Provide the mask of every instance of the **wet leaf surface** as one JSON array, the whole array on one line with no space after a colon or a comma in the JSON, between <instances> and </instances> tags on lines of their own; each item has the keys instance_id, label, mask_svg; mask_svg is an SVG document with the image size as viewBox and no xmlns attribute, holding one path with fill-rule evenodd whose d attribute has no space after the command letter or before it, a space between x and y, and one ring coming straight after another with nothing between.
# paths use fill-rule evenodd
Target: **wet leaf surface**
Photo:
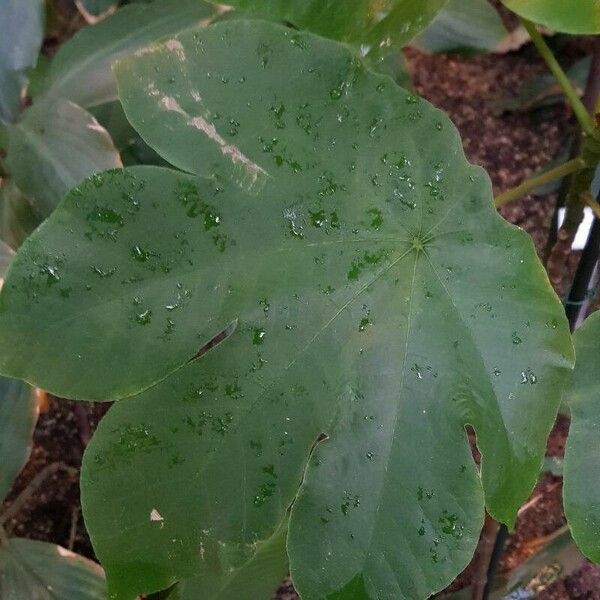
<instances>
[{"instance_id":1,"label":"wet leaf surface","mask_svg":"<svg viewBox=\"0 0 600 600\"><path fill-rule=\"evenodd\" d=\"M130 395L173 374L153 388L112 408L87 450L82 485L86 522L114 592L124 598L166 587L178 579L211 573L217 578L251 559L256 541L271 538L294 498L288 541L292 575L302 597L420 598L444 587L468 563L480 532L484 500L494 517L509 523L535 482L572 354L566 320L526 234L504 222L493 209L490 182L483 171L466 163L456 130L440 111L365 68L344 46L276 26L238 21L192 32L148 49L118 66L121 95L128 117L148 143L173 164L207 179L158 168L131 168L94 177L73 191L18 255L0 299L0 352L3 370L69 396L104 399ZM464 423L473 423L484 460L480 480L464 431ZM180 368L209 340L233 322L237 329L199 360ZM58 341L67 350L59 357L46 350ZM51 324L41 329L42 314L53 314Z\"/></svg>"}]
</instances>

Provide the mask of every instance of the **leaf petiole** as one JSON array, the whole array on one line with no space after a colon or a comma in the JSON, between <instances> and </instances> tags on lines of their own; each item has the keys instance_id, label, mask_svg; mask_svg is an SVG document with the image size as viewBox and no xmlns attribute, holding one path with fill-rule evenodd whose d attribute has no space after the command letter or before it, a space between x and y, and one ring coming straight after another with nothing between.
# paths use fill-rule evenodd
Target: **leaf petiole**
<instances>
[{"instance_id":1,"label":"leaf petiole","mask_svg":"<svg viewBox=\"0 0 600 600\"><path fill-rule=\"evenodd\" d=\"M595 129L593 119L579 97L570 80L556 59L551 50L534 24L526 19L521 18L521 22L529 34L534 45L561 87L579 122L583 130L590 135L595 135Z\"/></svg>"},{"instance_id":2,"label":"leaf petiole","mask_svg":"<svg viewBox=\"0 0 600 600\"><path fill-rule=\"evenodd\" d=\"M586 161L579 157L562 164L541 174L525 180L519 185L504 192L496 197L494 201L496 207L499 207L510 202L518 199L539 187L553 181L584 169L587 165Z\"/></svg>"}]
</instances>

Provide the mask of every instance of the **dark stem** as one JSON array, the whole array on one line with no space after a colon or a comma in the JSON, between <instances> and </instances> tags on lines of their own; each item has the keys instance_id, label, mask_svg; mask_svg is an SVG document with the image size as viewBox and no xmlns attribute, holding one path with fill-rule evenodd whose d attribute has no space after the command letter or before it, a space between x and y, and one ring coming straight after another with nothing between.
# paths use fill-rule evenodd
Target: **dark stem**
<instances>
[{"instance_id":1,"label":"dark stem","mask_svg":"<svg viewBox=\"0 0 600 600\"><path fill-rule=\"evenodd\" d=\"M488 579L489 570L497 536L500 526L493 518L486 514L484 525L477 550L477 557L474 575L472 581L472 591L471 596L472 600L482 600Z\"/></svg>"},{"instance_id":2,"label":"dark stem","mask_svg":"<svg viewBox=\"0 0 600 600\"><path fill-rule=\"evenodd\" d=\"M585 315L590 296L590 283L598 264L598 259L600 255L600 220L596 218L593 223L592 227L578 265L572 285L565 303L565 310L569 323L572 332L585 316Z\"/></svg>"},{"instance_id":3,"label":"dark stem","mask_svg":"<svg viewBox=\"0 0 600 600\"><path fill-rule=\"evenodd\" d=\"M505 525L501 525L497 533L487 573L487 579L483 593L482 600L488 600L492 591L495 578L508 536L508 529Z\"/></svg>"},{"instance_id":4,"label":"dark stem","mask_svg":"<svg viewBox=\"0 0 600 600\"><path fill-rule=\"evenodd\" d=\"M596 102L600 95L600 38L595 38L592 53L590 69L583 94L582 101L588 111L593 114ZM552 248L555 244L557 240L558 220L559 209L564 206L569 187L570 178L566 177L560 186L555 205L543 259L547 260ZM580 154L582 141L580 129L573 141L569 157L570 159L574 159Z\"/></svg>"}]
</instances>

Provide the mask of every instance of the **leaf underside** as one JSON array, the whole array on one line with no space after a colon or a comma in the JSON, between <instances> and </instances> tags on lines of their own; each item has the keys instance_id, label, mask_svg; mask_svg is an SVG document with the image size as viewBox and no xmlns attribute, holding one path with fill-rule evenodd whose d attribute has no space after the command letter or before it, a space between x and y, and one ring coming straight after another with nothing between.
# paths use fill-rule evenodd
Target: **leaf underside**
<instances>
[{"instance_id":1,"label":"leaf underside","mask_svg":"<svg viewBox=\"0 0 600 600\"><path fill-rule=\"evenodd\" d=\"M235 21L188 33L147 49L117 66L121 98L130 122L161 156L194 176L149 166L97 175L74 190L16 256L0 299L0 353L2 370L71 398L117 399L160 384L111 408L86 451L82 476L83 508L96 552L105 566L112 591L122 599L167 587L178 579L198 576L222 584L254 555L256 541L270 539L293 503L287 546L293 579L303 598L423 598L442 588L469 562L483 519L483 491L491 514L509 524L535 481L564 380L574 360L566 322L528 237L495 214L488 176L466 162L456 130L440 111L364 67L345 46L266 23ZM464 431L465 423L473 424L483 456L480 481ZM206 342L234 322L237 329L199 360L183 366Z\"/></svg>"},{"instance_id":2,"label":"leaf underside","mask_svg":"<svg viewBox=\"0 0 600 600\"><path fill-rule=\"evenodd\" d=\"M598 371L600 344L600 312L596 312L575 332L574 337L577 358L576 367L566 393L566 398L571 412L571 421L564 463L564 499L565 513L575 541L584 554L593 561L600 562L600 496L597 485L591 483L600 479L600 450L598 443L600 428L600 382Z\"/></svg>"}]
</instances>

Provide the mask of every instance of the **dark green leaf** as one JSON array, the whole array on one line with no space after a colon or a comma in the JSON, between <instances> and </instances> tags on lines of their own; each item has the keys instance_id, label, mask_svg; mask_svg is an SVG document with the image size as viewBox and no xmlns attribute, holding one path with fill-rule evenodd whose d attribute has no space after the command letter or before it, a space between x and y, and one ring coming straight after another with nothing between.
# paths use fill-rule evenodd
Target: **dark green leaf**
<instances>
[{"instance_id":1,"label":"dark green leaf","mask_svg":"<svg viewBox=\"0 0 600 600\"><path fill-rule=\"evenodd\" d=\"M32 434L37 418L37 405L32 389L26 384L16 380L0 377L0 455L2 462L2 467L0 471L0 504L10 490L14 480L24 465L29 455ZM12 250L0 241L0 287L9 264L14 254Z\"/></svg>"},{"instance_id":2,"label":"dark green leaf","mask_svg":"<svg viewBox=\"0 0 600 600\"><path fill-rule=\"evenodd\" d=\"M86 108L116 99L116 85L110 66L115 59L128 55L155 40L196 26L201 22L210 20L215 11L213 6L199 0L157 0L149 5L138 4L125 7L93 27L83 28L72 38L62 45L52 62L43 88L47 96L68 99Z\"/></svg>"},{"instance_id":3,"label":"dark green leaf","mask_svg":"<svg viewBox=\"0 0 600 600\"><path fill-rule=\"evenodd\" d=\"M16 250L41 221L42 217L37 214L31 202L17 187L12 179L5 179L0 187L0 239L2 240L12 248Z\"/></svg>"},{"instance_id":4,"label":"dark green leaf","mask_svg":"<svg viewBox=\"0 0 600 600\"><path fill-rule=\"evenodd\" d=\"M575 34L591 34L600 33L600 0L578 0L574 2L563 0L502 0L505 5L516 13L525 18L548 27L556 31Z\"/></svg>"},{"instance_id":5,"label":"dark green leaf","mask_svg":"<svg viewBox=\"0 0 600 600\"><path fill-rule=\"evenodd\" d=\"M0 472L0 503L9 492L16 477L26 463L29 455L32 435L38 415L37 403L32 389L26 384L17 380L0 377L0 455L2 462L2 468Z\"/></svg>"},{"instance_id":6,"label":"dark green leaf","mask_svg":"<svg viewBox=\"0 0 600 600\"><path fill-rule=\"evenodd\" d=\"M50 102L42 102L29 109L21 120L8 130L9 137L7 163L11 174L17 186L33 199L36 211L44 216L49 215L67 191L95 172L121 166L121 159L109 135L88 112L71 102L58 100Z\"/></svg>"},{"instance_id":7,"label":"dark green leaf","mask_svg":"<svg viewBox=\"0 0 600 600\"><path fill-rule=\"evenodd\" d=\"M7 544L0 544L0 597L4 600L106 600L106 586L102 570L96 564L61 547L48 543L16 538L11 538Z\"/></svg>"},{"instance_id":8,"label":"dark green leaf","mask_svg":"<svg viewBox=\"0 0 600 600\"><path fill-rule=\"evenodd\" d=\"M449 0L422 34L412 44L429 52L446 52L466 50L487 51L494 49L505 37L507 33L499 14L488 0Z\"/></svg>"},{"instance_id":9,"label":"dark green leaf","mask_svg":"<svg viewBox=\"0 0 600 600\"><path fill-rule=\"evenodd\" d=\"M501 98L496 103L498 112L513 111L526 111L567 102L560 86L551 74L543 73L523 82L516 94ZM588 77L592 57L588 56L576 62L566 73L577 91L582 93ZM565 155L568 155L568 149L565 149Z\"/></svg>"},{"instance_id":10,"label":"dark green leaf","mask_svg":"<svg viewBox=\"0 0 600 600\"><path fill-rule=\"evenodd\" d=\"M600 488L593 483L600 479L600 449L598 445L600 434L600 379L598 367L600 348L600 312L595 312L574 334L577 361L571 384L566 393L567 402L571 413L571 422L564 464L564 499L565 513L574 538L579 547L585 555L596 562L600 562Z\"/></svg>"},{"instance_id":11,"label":"dark green leaf","mask_svg":"<svg viewBox=\"0 0 600 600\"><path fill-rule=\"evenodd\" d=\"M119 102L115 101L94 107L90 111L99 122L109 133L118 151L125 166L132 166L138 164L162 166L169 166L167 162L160 158L142 139L129 123Z\"/></svg>"},{"instance_id":12,"label":"dark green leaf","mask_svg":"<svg viewBox=\"0 0 600 600\"><path fill-rule=\"evenodd\" d=\"M242 11L273 20L290 22L300 28L305 29L323 36L361 46L362 52L378 56L392 47L398 48L406 43L427 25L447 0L382 0L375 3L371 0L331 0L327 2L320 0L290 0L283 2L279 0L230 0L226 3Z\"/></svg>"},{"instance_id":13,"label":"dark green leaf","mask_svg":"<svg viewBox=\"0 0 600 600\"><path fill-rule=\"evenodd\" d=\"M0 5L0 122L9 122L15 119L19 111L21 92L26 82L26 70L35 66L42 41L44 22L43 0L1 0Z\"/></svg>"}]
</instances>

